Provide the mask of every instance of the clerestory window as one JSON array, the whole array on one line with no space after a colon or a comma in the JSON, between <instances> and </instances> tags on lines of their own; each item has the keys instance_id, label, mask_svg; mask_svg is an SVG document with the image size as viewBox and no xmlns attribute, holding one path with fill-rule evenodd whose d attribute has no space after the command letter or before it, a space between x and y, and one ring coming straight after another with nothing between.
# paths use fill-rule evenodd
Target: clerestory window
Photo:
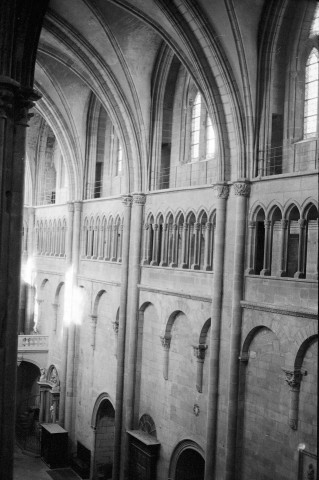
<instances>
[{"instance_id":1,"label":"clerestory window","mask_svg":"<svg viewBox=\"0 0 319 480\"><path fill-rule=\"evenodd\" d=\"M304 113L304 140L318 135L318 113L319 69L319 57L317 48L313 48L310 53L306 64L305 75L305 90Z\"/></svg>"},{"instance_id":2,"label":"clerestory window","mask_svg":"<svg viewBox=\"0 0 319 480\"><path fill-rule=\"evenodd\" d=\"M201 94L197 92L192 105L191 114L190 143L190 152L189 161L193 162L210 159L214 157L216 150L216 140L214 127L210 116L203 101Z\"/></svg>"}]
</instances>

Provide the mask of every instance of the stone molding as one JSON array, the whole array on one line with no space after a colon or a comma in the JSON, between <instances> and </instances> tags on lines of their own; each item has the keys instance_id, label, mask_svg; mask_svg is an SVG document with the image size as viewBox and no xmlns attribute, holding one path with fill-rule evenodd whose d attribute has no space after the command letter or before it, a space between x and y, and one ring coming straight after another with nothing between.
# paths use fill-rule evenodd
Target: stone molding
<instances>
[{"instance_id":1,"label":"stone molding","mask_svg":"<svg viewBox=\"0 0 319 480\"><path fill-rule=\"evenodd\" d=\"M314 319L317 319L317 312L312 312L306 309L302 309L297 307L294 309L289 306L275 306L271 304L259 303L252 302L248 301L240 301L242 308L267 312L275 313L285 315Z\"/></svg>"},{"instance_id":2,"label":"stone molding","mask_svg":"<svg viewBox=\"0 0 319 480\"><path fill-rule=\"evenodd\" d=\"M122 202L125 207L131 207L133 202L133 197L130 195L123 195L122 198Z\"/></svg>"},{"instance_id":3,"label":"stone molding","mask_svg":"<svg viewBox=\"0 0 319 480\"><path fill-rule=\"evenodd\" d=\"M82 211L82 202L80 201L75 201L74 204L75 211Z\"/></svg>"},{"instance_id":4,"label":"stone molding","mask_svg":"<svg viewBox=\"0 0 319 480\"><path fill-rule=\"evenodd\" d=\"M144 206L146 202L146 195L143 193L134 193L132 194L133 200L133 204L141 206Z\"/></svg>"},{"instance_id":5,"label":"stone molding","mask_svg":"<svg viewBox=\"0 0 319 480\"><path fill-rule=\"evenodd\" d=\"M215 184L217 185L213 185L213 189L214 193L217 198L227 199L229 195L229 186L225 184Z\"/></svg>"},{"instance_id":6,"label":"stone molding","mask_svg":"<svg viewBox=\"0 0 319 480\"><path fill-rule=\"evenodd\" d=\"M250 193L250 186L248 183L244 182L237 182L233 184L234 194L236 196L240 196L249 197Z\"/></svg>"},{"instance_id":7,"label":"stone molding","mask_svg":"<svg viewBox=\"0 0 319 480\"><path fill-rule=\"evenodd\" d=\"M183 293L178 292L169 290L163 290L151 287L144 286L139 284L138 287L141 291L147 291L147 292L174 296L186 299L197 301L201 301L211 303L213 298L209 297L205 297ZM207 273L212 273L210 272L204 272Z\"/></svg>"}]
</instances>

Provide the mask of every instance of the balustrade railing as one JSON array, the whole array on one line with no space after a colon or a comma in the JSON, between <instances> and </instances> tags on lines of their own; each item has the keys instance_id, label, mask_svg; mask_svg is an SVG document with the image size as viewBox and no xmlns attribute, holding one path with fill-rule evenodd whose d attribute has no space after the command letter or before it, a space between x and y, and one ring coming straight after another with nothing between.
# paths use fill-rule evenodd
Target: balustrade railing
<instances>
[{"instance_id":1,"label":"balustrade railing","mask_svg":"<svg viewBox=\"0 0 319 480\"><path fill-rule=\"evenodd\" d=\"M48 336L40 335L19 335L18 338L18 351L47 351L48 349L49 338Z\"/></svg>"}]
</instances>

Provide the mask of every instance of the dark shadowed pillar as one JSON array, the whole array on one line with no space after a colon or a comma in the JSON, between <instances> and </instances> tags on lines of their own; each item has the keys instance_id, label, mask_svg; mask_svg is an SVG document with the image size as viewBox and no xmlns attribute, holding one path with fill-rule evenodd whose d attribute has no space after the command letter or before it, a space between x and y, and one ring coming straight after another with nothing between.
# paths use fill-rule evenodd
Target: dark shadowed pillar
<instances>
[{"instance_id":1,"label":"dark shadowed pillar","mask_svg":"<svg viewBox=\"0 0 319 480\"><path fill-rule=\"evenodd\" d=\"M32 89L36 51L44 13L48 2L44 0L2 0L0 4L0 479L11 480L13 472L13 460L17 355L18 313L19 302L23 199L26 130L29 118L29 110L39 97Z\"/></svg>"}]
</instances>

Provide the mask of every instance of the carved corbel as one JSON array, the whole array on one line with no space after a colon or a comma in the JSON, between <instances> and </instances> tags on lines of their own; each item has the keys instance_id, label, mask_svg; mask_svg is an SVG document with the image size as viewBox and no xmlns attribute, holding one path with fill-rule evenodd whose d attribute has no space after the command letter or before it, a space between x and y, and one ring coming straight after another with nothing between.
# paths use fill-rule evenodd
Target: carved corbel
<instances>
[{"instance_id":1,"label":"carved corbel","mask_svg":"<svg viewBox=\"0 0 319 480\"><path fill-rule=\"evenodd\" d=\"M300 369L289 370L283 369L285 376L285 380L290 388L290 398L289 421L289 425L293 430L297 430L298 426L298 419L299 401L300 383L301 385L302 375Z\"/></svg>"},{"instance_id":2,"label":"carved corbel","mask_svg":"<svg viewBox=\"0 0 319 480\"><path fill-rule=\"evenodd\" d=\"M97 315L92 315L90 316L91 320L91 345L93 350L95 350L96 334L97 319Z\"/></svg>"},{"instance_id":3,"label":"carved corbel","mask_svg":"<svg viewBox=\"0 0 319 480\"><path fill-rule=\"evenodd\" d=\"M197 368L196 387L198 392L202 394L203 373L203 368L205 357L206 351L208 347L207 345L203 344L200 344L193 346L193 351L194 355L197 359Z\"/></svg>"},{"instance_id":4,"label":"carved corbel","mask_svg":"<svg viewBox=\"0 0 319 480\"><path fill-rule=\"evenodd\" d=\"M166 381L168 378L168 374L169 356L169 352L171 340L171 337L167 336L161 336L160 338L164 352L163 367L163 376Z\"/></svg>"}]
</instances>

